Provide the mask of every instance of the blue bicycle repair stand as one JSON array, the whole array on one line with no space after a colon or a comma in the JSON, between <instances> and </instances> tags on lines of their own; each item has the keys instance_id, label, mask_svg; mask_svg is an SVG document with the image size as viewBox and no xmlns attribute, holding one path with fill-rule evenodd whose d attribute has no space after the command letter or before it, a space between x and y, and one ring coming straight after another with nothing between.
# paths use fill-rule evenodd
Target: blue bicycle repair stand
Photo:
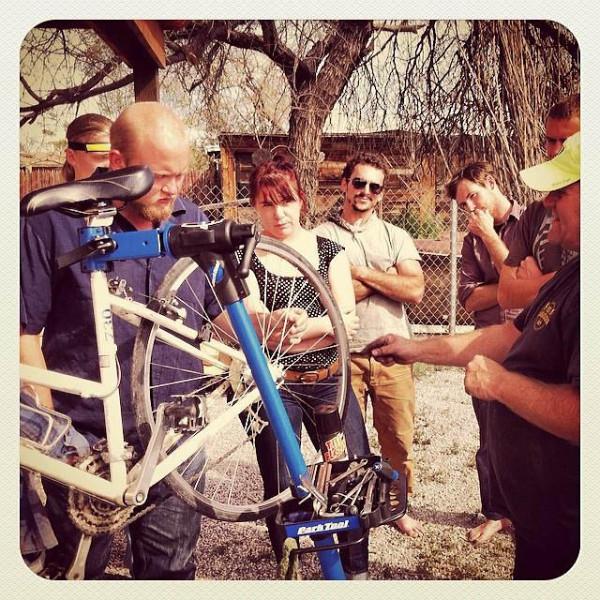
<instances>
[{"instance_id":1,"label":"blue bicycle repair stand","mask_svg":"<svg viewBox=\"0 0 600 600\"><path fill-rule=\"evenodd\" d=\"M261 394L269 420L278 441L292 480L293 486L299 496L309 495L304 486L309 476L308 469L300 450L296 437L282 402L254 328L241 300L225 306L243 352L246 357L255 382ZM338 551L332 548L317 552L324 578L328 580L346 580ZM325 528L333 526L333 521L328 519L314 526L322 528L314 543L323 546L334 546L333 530Z\"/></svg>"},{"instance_id":2,"label":"blue bicycle repair stand","mask_svg":"<svg viewBox=\"0 0 600 600\"><path fill-rule=\"evenodd\" d=\"M221 230L213 232L200 223L183 226L171 225L162 230L151 230L147 232L111 232L106 228L83 227L79 232L81 247L59 259L64 266L82 260L82 270L110 270L111 261L133 258L148 258L167 254L174 257L191 256L215 283L222 297L232 325L264 403L270 424L277 439L292 480L292 489L295 497L286 516L286 533L291 539L310 534L317 552L324 578L328 580L346 580L338 549L360 541L335 543L334 533L345 533L361 527L365 530L386 523L403 515L406 509L406 488L404 475L400 476L402 493L394 495L401 500L396 509L390 509L389 496L389 484L399 475L377 456L361 457L367 468L378 474L372 506L359 514L343 514L314 519L309 489L317 492L288 417L253 325L241 299L249 294L243 281L248 271L253 245L246 245L242 259L239 263L233 258L233 248L238 247L229 240L234 226L243 229L247 226L223 222ZM198 255L195 245L210 247L216 243L221 248L222 256L209 251ZM334 472L348 468L344 463L321 463L333 465ZM307 503L297 511L293 502L302 503L303 497ZM320 490L322 500L330 501L325 490ZM242 237L254 236L253 232L242 231ZM297 549L296 555L309 549Z\"/></svg>"},{"instance_id":3,"label":"blue bicycle repair stand","mask_svg":"<svg viewBox=\"0 0 600 600\"><path fill-rule=\"evenodd\" d=\"M292 480L292 488L295 498L284 504L276 520L285 527L286 537L296 539L309 534L314 543L314 549L297 548L290 551L294 556L306 552L317 552L324 578L328 580L346 580L340 559L339 548L359 543L363 538L340 543L335 541L333 534L351 532L359 529L366 530L392 521L404 515L407 508L407 492L405 475L397 472L377 455L360 456L349 460L318 464L309 472L276 385L274 381L253 325L242 301L225 304L231 322L263 400L270 424L278 441ZM327 503L328 516L316 518L307 484L320 494ZM362 497L362 506L343 506L340 502L335 510L343 513L331 514L334 506L333 501L336 494L341 498L354 495ZM347 492L351 474L359 479L370 476L371 482L364 492ZM319 469L327 469L327 475L321 482L321 487L314 485L319 478ZM391 502L390 489L395 481L395 507ZM354 480L350 485L355 490L361 490L361 485Z\"/></svg>"}]
</instances>

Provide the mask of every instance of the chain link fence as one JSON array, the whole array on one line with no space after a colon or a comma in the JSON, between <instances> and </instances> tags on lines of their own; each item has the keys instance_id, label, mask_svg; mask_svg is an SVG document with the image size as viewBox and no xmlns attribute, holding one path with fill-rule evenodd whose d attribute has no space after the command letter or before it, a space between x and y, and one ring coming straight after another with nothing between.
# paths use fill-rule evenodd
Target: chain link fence
<instances>
[{"instance_id":1,"label":"chain link fence","mask_svg":"<svg viewBox=\"0 0 600 600\"><path fill-rule=\"evenodd\" d=\"M452 226L450 202L446 198L437 197L432 207L423 202L425 191L419 182L400 182L397 186L386 189L383 199L378 205L379 217L406 230L412 237L420 253L425 281L425 293L422 301L417 305L408 305L408 312L415 334L434 334L458 331L473 327L472 317L457 302L456 284L460 267L460 251L463 237L467 230L466 216L459 210L455 226ZM190 171L183 186L185 196L202 207L210 220L229 218L244 223L257 222L256 214L249 204L249 189L244 183L238 184L235 200L224 201L221 186L215 184L214 173ZM339 187L325 184L319 190L313 224L318 224L340 209L343 201ZM60 169L43 169L38 172L21 171L21 196L34 189L61 182ZM452 252L453 242L455 249L454 257Z\"/></svg>"},{"instance_id":2,"label":"chain link fence","mask_svg":"<svg viewBox=\"0 0 600 600\"><path fill-rule=\"evenodd\" d=\"M471 316L457 302L456 284L460 267L460 251L463 237L466 230L466 221L460 213L456 225L452 227L450 201L436 197L435 207L426 206L420 199L424 194L418 183L399 187L386 189L383 199L378 206L379 217L406 230L414 240L421 257L425 281L425 294L420 304L408 306L409 317L415 334L439 334L470 329L473 324ZM257 222L256 214L249 204L249 188L243 184L238 184L235 200L224 202L221 187L199 180L187 186L185 195L201 206L210 219L230 218L242 223ZM328 186L321 186L316 202L316 214L313 219L313 225L318 224L340 209L343 201L341 190ZM452 249L454 240L455 255L453 260Z\"/></svg>"}]
</instances>

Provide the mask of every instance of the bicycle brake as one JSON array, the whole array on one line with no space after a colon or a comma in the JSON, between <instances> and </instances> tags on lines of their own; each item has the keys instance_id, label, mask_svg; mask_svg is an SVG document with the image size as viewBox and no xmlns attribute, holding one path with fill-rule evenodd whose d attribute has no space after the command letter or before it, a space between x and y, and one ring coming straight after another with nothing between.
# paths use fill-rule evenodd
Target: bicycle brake
<instances>
[{"instance_id":1,"label":"bicycle brake","mask_svg":"<svg viewBox=\"0 0 600 600\"><path fill-rule=\"evenodd\" d=\"M128 300L132 300L133 288L127 285L127 281L120 277L115 277L108 280L108 285L110 293L116 296L122 296Z\"/></svg>"}]
</instances>

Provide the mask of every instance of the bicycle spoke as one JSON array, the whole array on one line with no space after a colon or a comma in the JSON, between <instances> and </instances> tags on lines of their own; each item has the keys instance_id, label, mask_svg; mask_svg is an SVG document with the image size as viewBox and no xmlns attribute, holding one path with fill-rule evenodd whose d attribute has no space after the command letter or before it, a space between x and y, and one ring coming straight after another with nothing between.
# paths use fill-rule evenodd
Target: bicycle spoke
<instances>
[{"instance_id":1,"label":"bicycle spoke","mask_svg":"<svg viewBox=\"0 0 600 600\"><path fill-rule=\"evenodd\" d=\"M210 337L199 336L197 343L179 344L167 337L157 339L158 326L148 321L142 322L134 353L134 363L137 367L135 395L136 421L154 426L153 394L157 402L177 400L183 411L189 406L203 440L200 448L195 448L175 473L168 474L165 480L190 505L213 517L235 521L251 519L272 514L279 504L290 497L288 472L280 461L274 461L272 475L286 488L274 497L265 499L262 479L256 457L256 445L262 440L260 432L270 429L262 399L255 388L253 376L229 329L229 318L210 323ZM277 275L267 283L259 280L257 289L252 282L250 288L258 292L247 304L254 303L256 329L268 362L279 368L316 370L309 356L312 351L338 350L347 371L347 353L339 341L345 334L342 321L326 287L302 258L292 254L283 245L269 240L260 243L256 254L276 256L272 262L281 273L301 274L302 278ZM189 259L182 259L167 276L154 297L172 306L174 315L185 326L194 329L207 322L206 308L195 306L199 301L197 266ZM274 331L287 331L291 325L290 312L304 295L312 318L332 318L333 333L319 335L304 341L305 347L297 353L283 335L274 342ZM303 408L305 424L319 398L307 397L283 381L276 384ZM342 411L347 377L343 376L323 384L314 384L313 390L327 390ZM306 437L306 428L302 426L296 435L307 462L314 462L318 454ZM186 432L167 453L173 453L186 444L197 444L196 432ZM280 306L288 309L273 316L270 297L274 291L286 299ZM200 338L204 366L195 370L193 354L197 356ZM318 290L317 299L306 293L311 286ZM206 292L215 288L207 277ZM216 302L214 307L224 312L222 302ZM210 367L213 355L217 368ZM234 349L230 352L216 341Z\"/></svg>"}]
</instances>

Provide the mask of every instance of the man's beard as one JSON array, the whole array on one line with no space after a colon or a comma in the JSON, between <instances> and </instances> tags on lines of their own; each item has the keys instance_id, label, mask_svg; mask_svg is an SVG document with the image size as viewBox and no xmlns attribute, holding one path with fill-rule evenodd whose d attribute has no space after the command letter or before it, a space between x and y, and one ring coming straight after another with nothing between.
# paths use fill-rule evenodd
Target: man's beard
<instances>
[{"instance_id":1,"label":"man's beard","mask_svg":"<svg viewBox=\"0 0 600 600\"><path fill-rule=\"evenodd\" d=\"M131 202L129 205L132 209L145 219L154 224L158 224L171 216L174 205L174 199L167 205L161 205L157 204L147 205L140 203L136 200Z\"/></svg>"},{"instance_id":2,"label":"man's beard","mask_svg":"<svg viewBox=\"0 0 600 600\"><path fill-rule=\"evenodd\" d=\"M369 202L369 205L365 207L364 206L360 206L358 205L358 201L365 199L364 195L353 199L352 203L352 207L354 211L359 212L367 212L373 208L372 202Z\"/></svg>"}]
</instances>

